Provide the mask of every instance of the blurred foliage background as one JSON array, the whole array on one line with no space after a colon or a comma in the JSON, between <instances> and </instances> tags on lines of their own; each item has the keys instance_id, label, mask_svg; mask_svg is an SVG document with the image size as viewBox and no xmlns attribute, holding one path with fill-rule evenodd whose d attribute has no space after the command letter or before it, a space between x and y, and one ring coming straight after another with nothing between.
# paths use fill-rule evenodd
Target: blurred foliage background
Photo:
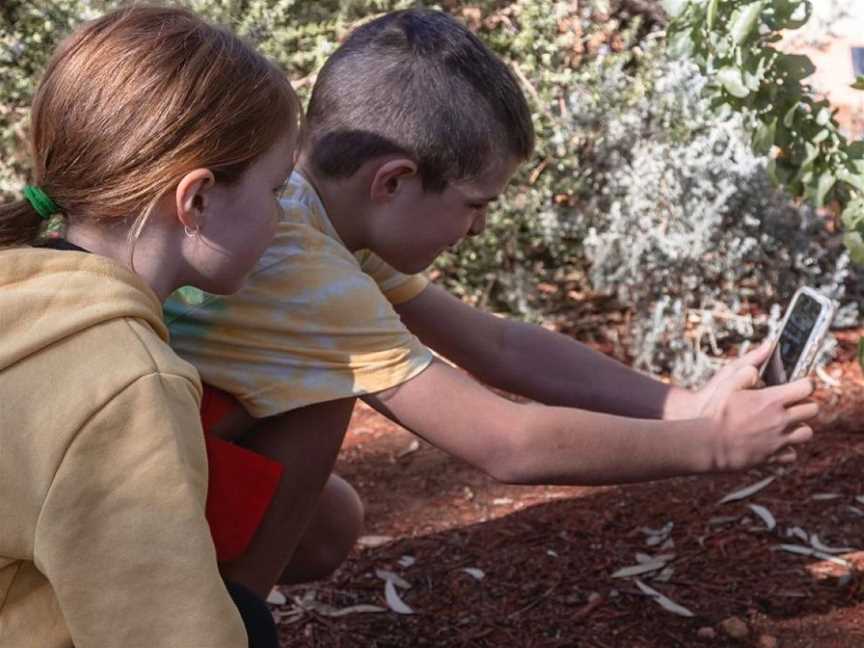
<instances>
[{"instance_id":1,"label":"blurred foliage background","mask_svg":"<svg viewBox=\"0 0 864 648\"><path fill-rule=\"evenodd\" d=\"M538 149L492 212L486 234L461 246L459 254L441 257L430 273L461 298L491 310L541 322L596 344L643 369L670 374L686 383L700 382L721 358L766 335L795 289L805 283L822 289L843 305L835 325L845 327L859 325L860 273L850 263L831 210L813 211L774 187L766 172L767 159L750 152L750 126L739 116L718 114L702 96L704 81L695 65L666 57L664 12L650 0L496 0L421 2L402 0L190 0L184 4L247 37L283 67L305 100L314 81L316 70L355 24L387 11L420 5L446 10L461 19L515 69L532 106L538 137ZM25 137L30 96L54 44L75 25L121 3L114 0L5 0L0 7L0 193L18 192L28 173Z\"/></svg>"}]
</instances>

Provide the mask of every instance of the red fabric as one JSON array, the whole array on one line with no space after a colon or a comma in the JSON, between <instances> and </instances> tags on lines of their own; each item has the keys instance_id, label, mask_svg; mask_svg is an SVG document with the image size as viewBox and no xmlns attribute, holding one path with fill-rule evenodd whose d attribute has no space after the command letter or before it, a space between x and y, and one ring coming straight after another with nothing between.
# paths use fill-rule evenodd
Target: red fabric
<instances>
[{"instance_id":1,"label":"red fabric","mask_svg":"<svg viewBox=\"0 0 864 648\"><path fill-rule=\"evenodd\" d=\"M233 561L245 552L275 494L284 468L280 463L232 443L219 439L208 432L225 416L241 406L228 394L205 384L201 415L209 466L209 483L206 507L206 516L210 526L219 562Z\"/></svg>"}]
</instances>

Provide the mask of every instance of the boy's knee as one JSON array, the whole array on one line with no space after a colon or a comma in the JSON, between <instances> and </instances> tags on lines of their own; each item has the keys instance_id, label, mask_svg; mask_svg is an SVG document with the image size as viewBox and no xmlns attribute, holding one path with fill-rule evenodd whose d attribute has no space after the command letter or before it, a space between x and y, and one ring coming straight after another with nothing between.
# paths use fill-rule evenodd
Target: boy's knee
<instances>
[{"instance_id":1,"label":"boy's knee","mask_svg":"<svg viewBox=\"0 0 864 648\"><path fill-rule=\"evenodd\" d=\"M319 555L321 568L329 569L329 574L340 566L350 553L362 532L365 518L365 507L355 489L347 482L336 475L332 475L322 495L320 510L327 518L325 525L328 529L329 542L321 542L319 546L320 551Z\"/></svg>"},{"instance_id":2,"label":"boy's knee","mask_svg":"<svg viewBox=\"0 0 864 648\"><path fill-rule=\"evenodd\" d=\"M284 583L306 582L328 577L342 565L352 550L363 529L365 513L365 509L361 499L352 486L336 475L331 475L319 499L316 512L295 554L295 560L280 580Z\"/></svg>"}]
</instances>

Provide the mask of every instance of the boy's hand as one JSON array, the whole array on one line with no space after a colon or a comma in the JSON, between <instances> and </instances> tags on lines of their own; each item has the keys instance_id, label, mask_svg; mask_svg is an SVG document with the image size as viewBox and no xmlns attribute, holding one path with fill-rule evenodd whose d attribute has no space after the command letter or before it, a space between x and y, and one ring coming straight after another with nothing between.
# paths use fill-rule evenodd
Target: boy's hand
<instances>
[{"instance_id":1,"label":"boy's hand","mask_svg":"<svg viewBox=\"0 0 864 648\"><path fill-rule=\"evenodd\" d=\"M693 409L686 418L705 416L705 413L715 399L718 389L741 370L749 367L758 370L770 356L771 342L766 340L760 346L721 368L704 386L694 393L691 401Z\"/></svg>"},{"instance_id":2,"label":"boy's hand","mask_svg":"<svg viewBox=\"0 0 864 648\"><path fill-rule=\"evenodd\" d=\"M794 461L796 457L793 445L809 441L814 433L804 422L818 415L818 404L804 401L814 392L812 382L807 378L783 385L756 390L752 389L758 382L758 367L766 360L770 352L770 344L766 343L725 367L699 392L701 408L700 416L712 420L715 440L712 450L712 469L720 471L737 470L762 463L768 460L783 463Z\"/></svg>"}]
</instances>

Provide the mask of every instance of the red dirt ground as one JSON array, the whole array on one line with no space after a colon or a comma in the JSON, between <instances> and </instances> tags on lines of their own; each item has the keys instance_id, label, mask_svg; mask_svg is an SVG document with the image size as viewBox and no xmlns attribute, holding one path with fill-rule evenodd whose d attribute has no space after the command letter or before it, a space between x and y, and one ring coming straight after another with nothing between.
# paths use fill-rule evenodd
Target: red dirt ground
<instances>
[{"instance_id":1,"label":"red dirt ground","mask_svg":"<svg viewBox=\"0 0 864 648\"><path fill-rule=\"evenodd\" d=\"M818 398L825 406L816 427L818 439L800 452L799 462L788 468L770 467L722 477L687 478L623 487L519 487L500 484L425 444L406 455L414 438L365 407L357 409L337 470L357 487L367 506L367 534L386 537L375 547L358 546L346 564L328 581L282 589L289 603L272 608L281 621L283 646L372 647L422 646L647 648L725 646L849 648L864 646L864 552L844 554L853 569L774 549L779 543L807 544L786 534L789 528L798 527L830 546L864 548L864 498L864 448L864 381L853 356L858 333L843 335L840 358L827 370L841 385L819 387ZM639 591L632 579L610 577L613 571L636 563L635 553L675 553L669 582L652 581L657 572L641 576L644 582L694 612L693 619L672 615ZM397 591L416 614L400 615L390 611L329 616L333 610L364 603L386 608L383 581L375 573L379 568L396 572L413 587ZM777 479L762 491L742 501L718 504L723 495L772 475ZM671 522L672 549L649 548L644 528L658 529ZM760 504L772 512L778 523L771 533L747 504ZM733 639L721 624L733 616L742 621L747 637ZM486 576L478 581L462 569L479 568ZM398 564L403 555L416 559L411 567ZM311 597L326 607L309 610ZM294 600L307 596L305 609Z\"/></svg>"}]
</instances>

